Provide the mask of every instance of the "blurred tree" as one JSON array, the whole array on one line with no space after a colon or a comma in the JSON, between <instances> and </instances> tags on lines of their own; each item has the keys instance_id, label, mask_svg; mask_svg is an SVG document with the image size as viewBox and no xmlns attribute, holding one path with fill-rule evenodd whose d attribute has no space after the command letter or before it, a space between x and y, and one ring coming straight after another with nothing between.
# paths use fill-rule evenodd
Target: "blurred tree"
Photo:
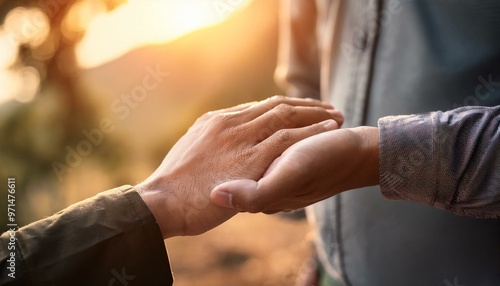
<instances>
[{"instance_id":1,"label":"blurred tree","mask_svg":"<svg viewBox=\"0 0 500 286\"><path fill-rule=\"evenodd\" d=\"M15 99L0 105L0 179L6 182L6 177L15 176L18 184L17 201L23 202L23 206L18 208L17 221L19 226L33 219L32 209L28 205L28 192L32 195L37 191L57 191L58 181L53 162L66 162L66 146L74 146L84 138L82 132L85 128L89 128L96 122L92 115L92 108L79 91L76 80L78 67L75 58L75 46L83 36L88 23L93 15L111 10L121 4L124 0L0 0L0 34L10 42L9 46L0 47L0 52L7 52L14 55L5 68L18 79L19 84L11 83L17 88L12 92ZM99 152L107 154L101 158L117 160L118 153L111 152L109 146L99 146ZM62 208L62 204L55 200L49 200L52 208ZM0 216L1 227L5 228L6 216ZM6 197L6 188L0 188L0 197ZM0 200L1 209L6 209L6 200Z\"/></svg>"}]
</instances>

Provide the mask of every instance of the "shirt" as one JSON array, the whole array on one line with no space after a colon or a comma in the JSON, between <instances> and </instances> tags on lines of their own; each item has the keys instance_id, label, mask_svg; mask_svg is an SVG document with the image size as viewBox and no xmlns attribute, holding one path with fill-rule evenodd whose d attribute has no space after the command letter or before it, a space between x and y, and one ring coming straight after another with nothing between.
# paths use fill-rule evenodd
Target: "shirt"
<instances>
[{"instance_id":1,"label":"shirt","mask_svg":"<svg viewBox=\"0 0 500 286\"><path fill-rule=\"evenodd\" d=\"M310 97L329 101L345 115L344 128L362 125L380 126L380 186L349 191L320 202L307 209L308 218L316 234L316 247L323 269L341 285L500 285L500 219L493 219L499 215L500 164L499 117L500 93L500 38L497 33L500 22L500 2L491 0L351 0L281 0L279 62L275 75L278 83L289 96Z\"/></svg>"}]
</instances>

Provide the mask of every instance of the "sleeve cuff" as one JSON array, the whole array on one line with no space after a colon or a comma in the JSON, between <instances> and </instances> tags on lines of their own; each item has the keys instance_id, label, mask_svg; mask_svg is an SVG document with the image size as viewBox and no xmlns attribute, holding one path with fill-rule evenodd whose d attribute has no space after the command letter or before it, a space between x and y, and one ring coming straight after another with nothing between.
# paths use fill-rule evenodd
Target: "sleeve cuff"
<instances>
[{"instance_id":1,"label":"sleeve cuff","mask_svg":"<svg viewBox=\"0 0 500 286\"><path fill-rule=\"evenodd\" d=\"M390 116L382 118L378 121L380 136L380 186L382 194L388 199L399 200L408 200L427 204L434 205L436 201L436 182L437 170L436 163L440 159L435 157L435 141L439 138L435 138L434 134L435 126L432 113L426 114L399 116Z\"/></svg>"}]
</instances>

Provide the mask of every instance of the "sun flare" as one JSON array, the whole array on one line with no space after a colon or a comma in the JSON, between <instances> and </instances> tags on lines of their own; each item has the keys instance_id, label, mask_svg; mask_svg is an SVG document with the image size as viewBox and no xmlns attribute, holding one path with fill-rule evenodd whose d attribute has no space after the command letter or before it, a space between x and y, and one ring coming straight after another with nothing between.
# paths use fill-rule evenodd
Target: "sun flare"
<instances>
[{"instance_id":1,"label":"sun flare","mask_svg":"<svg viewBox=\"0 0 500 286\"><path fill-rule=\"evenodd\" d=\"M85 30L85 35L75 49L78 65L83 68L92 68L108 62L121 56L133 49L144 45L170 41L195 30L223 21L226 17L244 5L248 4L251 0L130 0L110 12L93 13L91 3L83 1L73 7L75 14L70 16L63 26L67 31L80 30ZM50 30L48 19L41 10L21 7L12 10L7 16L4 24L0 26L0 86L4 86L3 92L0 96L0 103L15 99L21 102L28 102L33 99L38 90L41 78L30 69L14 72L9 69L17 60L20 45L36 46L43 42ZM43 58L51 53L50 46L44 50L38 50L34 56ZM63 29L64 36L71 36L71 32L66 33ZM33 79L38 76L38 81ZM32 85L23 84L27 82Z\"/></svg>"},{"instance_id":2,"label":"sun flare","mask_svg":"<svg viewBox=\"0 0 500 286\"><path fill-rule=\"evenodd\" d=\"M176 0L164 1L130 0L111 12L96 16L90 23L86 35L77 48L77 58L80 65L85 68L93 67L118 57L136 47L149 43L155 43L168 41L200 28L223 21L227 14L220 14L220 4L216 2L225 0L210 1L204 0ZM231 1L232 5L227 4L223 8L236 10L248 1L244 0Z\"/></svg>"}]
</instances>

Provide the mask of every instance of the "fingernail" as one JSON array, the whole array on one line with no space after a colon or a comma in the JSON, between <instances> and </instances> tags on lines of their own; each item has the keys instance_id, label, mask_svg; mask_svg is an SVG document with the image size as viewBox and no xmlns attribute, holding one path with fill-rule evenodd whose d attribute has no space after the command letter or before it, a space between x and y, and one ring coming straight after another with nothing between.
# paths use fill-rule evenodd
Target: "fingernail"
<instances>
[{"instance_id":1,"label":"fingernail","mask_svg":"<svg viewBox=\"0 0 500 286\"><path fill-rule=\"evenodd\" d=\"M232 194L224 191L216 190L211 193L212 201L216 204L220 206L229 208L233 208L232 199Z\"/></svg>"},{"instance_id":2,"label":"fingernail","mask_svg":"<svg viewBox=\"0 0 500 286\"><path fill-rule=\"evenodd\" d=\"M338 125L336 121L331 119L330 120L324 121L323 124L328 130L333 130L338 128Z\"/></svg>"}]
</instances>

